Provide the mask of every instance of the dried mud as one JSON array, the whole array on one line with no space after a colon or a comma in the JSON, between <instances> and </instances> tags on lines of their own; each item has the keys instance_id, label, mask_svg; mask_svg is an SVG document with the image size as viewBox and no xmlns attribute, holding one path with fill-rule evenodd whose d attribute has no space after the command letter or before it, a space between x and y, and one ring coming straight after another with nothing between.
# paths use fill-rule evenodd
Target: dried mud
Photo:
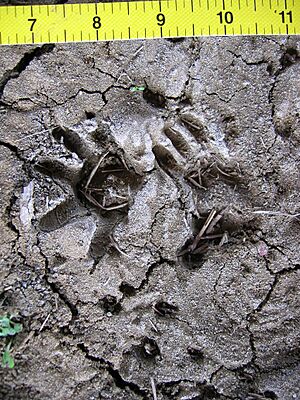
<instances>
[{"instance_id":1,"label":"dried mud","mask_svg":"<svg viewBox=\"0 0 300 400\"><path fill-rule=\"evenodd\" d=\"M236 37L103 43L9 47L1 48L0 112L1 258L0 281L1 313L16 312L25 329L14 339L15 370L1 369L0 398L5 399L61 400L70 399L153 399L155 386L157 399L195 400L200 399L273 399L292 400L300 398L299 363L299 285L299 226L300 62L300 43L298 37ZM203 246L193 253L190 247L212 209L222 213ZM131 86L146 86L145 92L130 92Z\"/></svg>"}]
</instances>

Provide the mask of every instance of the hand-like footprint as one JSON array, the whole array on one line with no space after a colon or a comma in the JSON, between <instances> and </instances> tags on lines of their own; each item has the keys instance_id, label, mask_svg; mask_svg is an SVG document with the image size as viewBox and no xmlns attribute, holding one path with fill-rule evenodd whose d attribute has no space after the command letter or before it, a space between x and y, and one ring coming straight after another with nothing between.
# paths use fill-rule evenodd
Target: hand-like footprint
<instances>
[{"instance_id":1,"label":"hand-like footprint","mask_svg":"<svg viewBox=\"0 0 300 400\"><path fill-rule=\"evenodd\" d=\"M160 167L179 185L185 186L184 182L188 182L193 191L204 191L219 182L235 187L239 183L241 178L237 163L233 163L225 156L218 151L214 138L205 122L192 112L182 112L177 119L169 119L164 125L160 132L154 132L152 139L154 144L153 151ZM203 214L195 222L194 236L188 239L182 248L178 249L178 256L184 264L191 267L198 266L203 256L207 251L211 244L223 245L227 239L226 233L223 228L221 222L224 213L224 209L219 211L212 209ZM212 217L209 224L207 224L211 215ZM204 230L205 224L208 225Z\"/></svg>"},{"instance_id":2,"label":"hand-like footprint","mask_svg":"<svg viewBox=\"0 0 300 400\"><path fill-rule=\"evenodd\" d=\"M194 187L201 189L205 189L217 181L222 181L230 185L236 185L240 179L240 174L237 164L232 162L223 154L219 150L220 146L216 146L216 139L203 119L200 118L192 112L188 111L184 111L179 114L179 118L170 118L164 125L163 130L157 132L152 135L152 139L154 144L153 149L157 161L161 168L166 172L174 177L180 175ZM221 142L221 148L223 149L225 145Z\"/></svg>"},{"instance_id":3,"label":"hand-like footprint","mask_svg":"<svg viewBox=\"0 0 300 400\"><path fill-rule=\"evenodd\" d=\"M97 212L99 219L98 228L93 237L90 249L92 257L100 257L106 252L106 247L110 242L110 234L117 222L125 216L142 179L133 169L129 167L122 153L117 147L114 142L107 137L99 137L99 132L95 132L95 137L91 139L84 139L77 131L58 127L53 130L53 137L68 151L76 155L77 162L63 162L55 158L46 157L40 160L36 166L37 170L53 178L60 186L64 182L63 189L68 191L67 197L55 207L48 211L40 220L40 228L44 231L53 231L67 224L71 219L81 215L88 214L92 210Z\"/></svg>"}]
</instances>

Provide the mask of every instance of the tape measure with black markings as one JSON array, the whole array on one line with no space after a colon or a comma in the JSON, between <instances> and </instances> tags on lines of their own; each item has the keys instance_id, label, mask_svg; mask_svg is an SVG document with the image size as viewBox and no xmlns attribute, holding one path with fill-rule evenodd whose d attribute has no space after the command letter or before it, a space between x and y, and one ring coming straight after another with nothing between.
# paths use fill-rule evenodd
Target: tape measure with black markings
<instances>
[{"instance_id":1,"label":"tape measure with black markings","mask_svg":"<svg viewBox=\"0 0 300 400\"><path fill-rule=\"evenodd\" d=\"M140 39L205 36L270 35L300 35L300 0L153 0L147 1L133 1L102 3L89 3L50 5L36 5L0 6L0 45L6 45L44 43L75 42Z\"/></svg>"}]
</instances>

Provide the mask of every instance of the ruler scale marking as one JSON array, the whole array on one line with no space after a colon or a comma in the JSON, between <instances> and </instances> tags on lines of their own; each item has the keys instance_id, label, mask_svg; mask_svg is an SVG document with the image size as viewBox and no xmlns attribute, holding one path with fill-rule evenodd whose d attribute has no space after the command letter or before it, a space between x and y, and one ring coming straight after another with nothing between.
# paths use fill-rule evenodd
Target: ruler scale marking
<instances>
[{"instance_id":1,"label":"ruler scale marking","mask_svg":"<svg viewBox=\"0 0 300 400\"><path fill-rule=\"evenodd\" d=\"M100 3L90 3L47 5L9 5L0 6L1 32L1 45L14 44L28 44L65 42L134 39L141 38L141 32L145 32L145 40L154 37L180 37L210 35L269 35L300 35L300 1L290 0L203 0L161 0L151 1L151 7L143 0L143 4L134 0L134 5L129 1L122 2L118 1L119 5L103 3L100 11ZM146 23L149 29L145 29Z\"/></svg>"}]
</instances>

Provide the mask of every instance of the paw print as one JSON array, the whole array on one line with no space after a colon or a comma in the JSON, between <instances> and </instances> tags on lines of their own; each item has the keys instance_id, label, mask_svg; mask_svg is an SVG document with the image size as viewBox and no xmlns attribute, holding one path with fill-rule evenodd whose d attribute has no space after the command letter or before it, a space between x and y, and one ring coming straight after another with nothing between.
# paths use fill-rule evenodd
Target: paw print
<instances>
[{"instance_id":1,"label":"paw print","mask_svg":"<svg viewBox=\"0 0 300 400\"><path fill-rule=\"evenodd\" d=\"M130 168L125 160L124 155L108 137L101 136L99 141L99 131L85 138L74 130L58 127L51 132L60 150L60 158L44 157L36 164L36 169L40 172L51 177L68 193L65 199L45 213L40 220L40 228L44 231L53 231L67 224L76 216L89 214L91 210L95 211L101 221L92 241L90 250L93 257L103 256L106 247L110 242L110 235L116 223L125 217L143 178ZM62 162L61 153L65 154Z\"/></svg>"},{"instance_id":2,"label":"paw print","mask_svg":"<svg viewBox=\"0 0 300 400\"><path fill-rule=\"evenodd\" d=\"M97 227L90 246L90 254L95 259L101 258L107 251L108 246L116 247L118 251L139 259L135 252L139 245L145 255L145 246L157 246L164 254L176 259L176 252L181 242L186 239L187 224L183 219L184 214L178 201L183 181L187 182L190 186L184 185L184 191L195 191L203 190L219 181L235 185L239 178L238 173L230 163L222 155L214 153L213 142L214 138L207 124L193 113L185 111L180 113L178 117L171 117L167 121L153 119L148 127L152 145L152 151L159 167L145 175L138 174L132 166L129 156L112 140L112 136L97 128L84 133L76 127L72 129L58 127L53 130L53 136L56 142L52 154L56 151L60 157L46 157L40 160L36 166L37 170L49 176L68 193L65 199L56 206L47 211L40 221L40 226L43 231L53 231L67 224L79 215L88 215L92 212L98 217ZM171 179L167 180L160 175L162 169ZM158 218L162 220L163 230L158 225ZM149 257L156 257L152 248ZM121 249L114 243L122 243ZM152 230L156 230L155 237Z\"/></svg>"},{"instance_id":3,"label":"paw print","mask_svg":"<svg viewBox=\"0 0 300 400\"><path fill-rule=\"evenodd\" d=\"M192 112L182 112L179 117L167 120L160 130L152 133L153 149L158 165L179 185L185 189L184 181L189 184L192 192L205 191L209 188L220 183L234 187L241 182L241 175L238 164L230 161L225 147L223 154L219 150L224 143L220 145L220 137L213 133L207 124ZM177 252L178 260L185 266L192 268L199 267L204 259L204 256L212 246L222 247L228 240L227 228L223 221L225 209L219 210L213 209L198 215L194 222L194 232ZM216 147L217 140L219 141Z\"/></svg>"},{"instance_id":4,"label":"paw print","mask_svg":"<svg viewBox=\"0 0 300 400\"><path fill-rule=\"evenodd\" d=\"M207 189L211 185L219 181L223 181L227 184L234 185L240 181L240 172L237 165L227 160L227 148L220 135L211 133L212 132L204 121L192 112L182 112L177 119L173 118L167 120L160 132L156 132L151 136L154 144L153 149L156 159L161 168L166 172L174 177L181 175L193 188L202 189ZM224 149L223 154L215 150L215 144L218 140L218 149Z\"/></svg>"}]
</instances>

